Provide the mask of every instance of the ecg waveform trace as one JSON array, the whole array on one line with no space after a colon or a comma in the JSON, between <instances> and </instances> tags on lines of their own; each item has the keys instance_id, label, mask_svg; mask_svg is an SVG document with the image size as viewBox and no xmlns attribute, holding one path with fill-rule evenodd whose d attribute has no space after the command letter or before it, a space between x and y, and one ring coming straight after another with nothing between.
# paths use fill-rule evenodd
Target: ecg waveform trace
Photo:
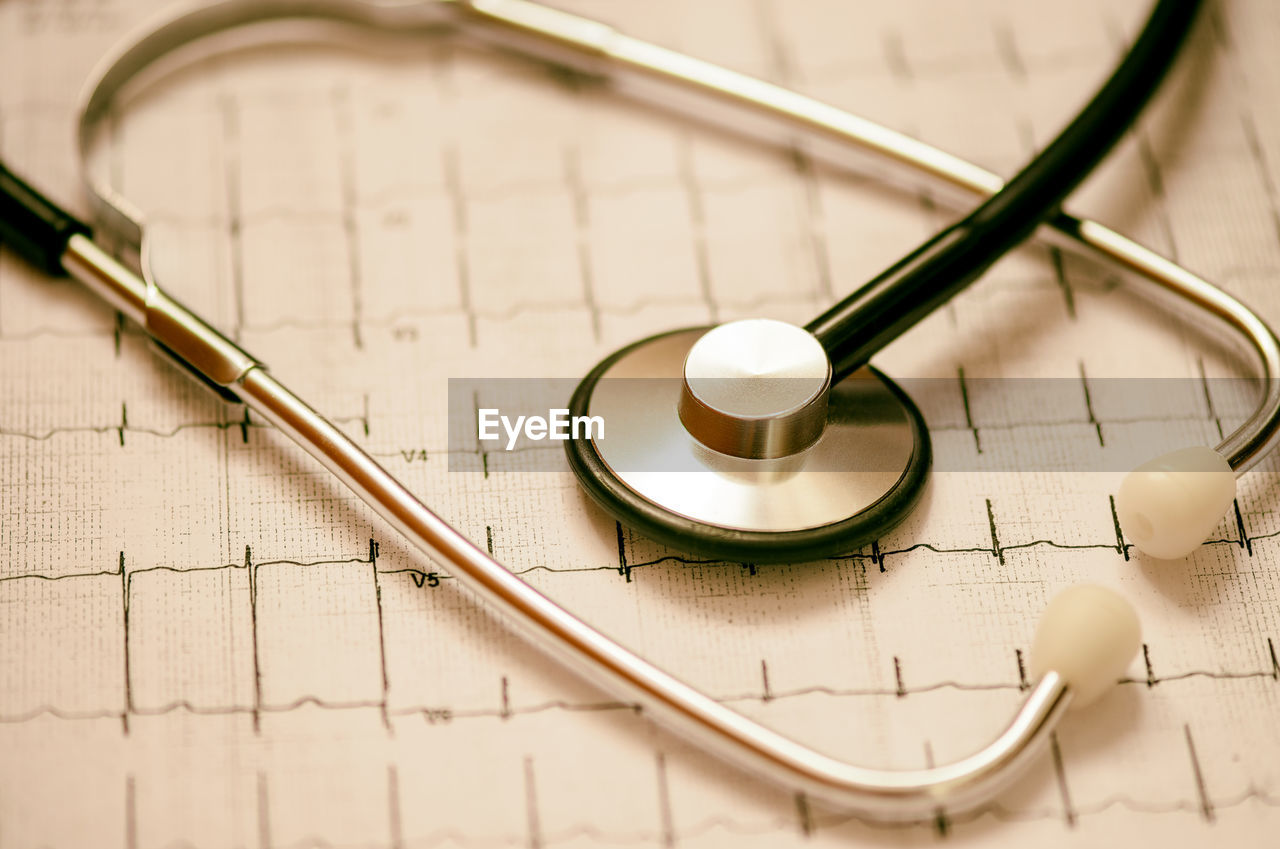
<instances>
[{"instance_id":1,"label":"ecg waveform trace","mask_svg":"<svg viewBox=\"0 0 1280 849\"><path fill-rule=\"evenodd\" d=\"M238 569L248 573L252 606L257 609L253 590L257 569L266 565L302 568L355 563L369 565L377 594L380 575L407 575L419 589L438 586L449 576L410 567L384 570L378 567L378 542L370 538L367 555L315 561L277 560L255 562L247 545L243 562L207 567L151 567L128 570L124 551L115 570L53 576L16 575L0 578L0 582L39 581L105 578L120 581L123 607L125 699L123 710L72 713L46 705L22 715L0 715L0 723L26 723L46 714L61 719L119 719L124 735L130 735L130 716L159 716L180 710L195 715L251 715L255 734L261 733L260 715L309 708L342 711L364 709L379 711L387 734L394 734L393 718L417 716L432 724L471 719L500 719L558 711L566 712L633 711L633 706L611 701L583 702L556 700L513 707L507 677L499 681L500 704L492 708L453 709L446 707L388 707L384 657L383 699L376 701L334 702L309 694L285 704L263 704L259 685L253 705L199 706L183 700L149 708L133 705L129 657L129 602L133 581L156 572L190 572ZM1166 803L1145 802L1130 796L1116 796L1085 806L1072 805L1058 741L1053 742L1055 776L1063 803L1061 809L1011 810L997 803L959 817L941 812L931 825L943 837L956 827L988 815L1000 820L1062 819L1073 828L1081 817L1094 815L1117 806L1143 813L1197 810L1204 822L1213 822L1217 812L1253 801L1266 806L1280 806L1280 798L1255 787L1235 796L1211 798L1206 787L1189 724L1183 726L1189 762L1195 778L1196 799ZM816 695L838 698L876 696L902 698L946 688L961 690L1025 690L1029 687L1022 648L1013 650L1018 680L990 682L941 681L907 686L899 658L893 658L895 688L887 689L866 688L853 690L821 685L778 691L770 687L767 661L760 660L761 686L759 692L718 696L722 703L750 701L765 703ZM1196 678L1215 680L1267 679L1280 682L1280 662L1272 638L1265 641L1270 668L1251 670L1190 670L1156 674L1150 644L1141 646L1145 678L1125 678L1121 683L1149 687ZM676 562L684 566L739 568L756 575L757 566L668 556L641 562L628 562L619 526L619 556L623 566L575 567L551 571L615 571L630 582L632 570ZM806 835L856 820L853 815L815 815L802 795L795 799L802 830ZM933 546L916 544L902 551L850 555L840 559L851 563L864 560L884 570L884 556L925 548L935 553L944 553ZM400 807L395 764L388 768L388 791L394 836L401 830L395 813ZM681 831L687 837L716 826L737 832L751 827L734 825L732 819L720 818ZM136 829L135 776L126 778L126 818ZM269 823L267 777L258 772L260 822ZM424 846L447 841L471 845L465 837L451 832L421 839ZM620 843L648 843L652 837L646 833L610 839ZM664 845L676 845L669 812L664 818ZM1003 557L993 526L992 557ZM662 752L657 752L660 774L665 772ZM310 837L316 845L330 845L321 837ZM531 817L536 815L536 799L529 802ZM571 840L568 833L546 843ZM396 836L388 845L399 846L403 836ZM573 831L590 832L593 827L584 825ZM526 758L526 772L532 769L532 758ZM488 543L492 549L492 530L488 529Z\"/></svg>"},{"instance_id":2,"label":"ecg waveform trace","mask_svg":"<svg viewBox=\"0 0 1280 849\"><path fill-rule=\"evenodd\" d=\"M307 705L328 709L377 708L389 732L391 715L421 715L429 721L535 713L550 709L577 710L621 709L629 706L612 701L575 704L560 699L513 710L506 677L501 679L501 707L493 709L465 710L419 706L392 709L388 706L385 649L379 610L379 639L383 655L383 693L380 701L331 702L315 695L303 695L286 704L262 704L256 640L254 654L255 699L251 706L198 706L182 700L147 709L134 706L129 657L129 609L133 580L157 572L182 573L242 570L249 576L250 605L256 623L257 598L255 591L257 571L262 566L292 566L301 568L345 564L369 564L376 597L381 598L380 575L407 576L418 589L438 587L453 576L416 567L378 568L378 542L370 538L366 556L306 561L278 559L254 562L250 545L245 547L244 561L213 566L161 566L127 569L125 552L121 550L115 570L52 575L24 574L0 576L0 583L110 578L119 579L123 611L124 683L124 709L69 713L47 704L18 715L0 715L0 722L24 722L45 714L65 719L96 719L119 716L127 735L129 715L156 715L182 709L195 714L250 713L258 732L260 713L288 711ZM763 701L820 693L828 696L893 695L899 697L943 688L966 689L1028 689L1023 649L1014 649L1018 679L1013 682L968 682L949 680L906 686L900 659L893 658L895 686L891 689L864 688L844 689L819 684L781 692L770 688L767 663L761 660L761 692L720 696L722 702L756 699ZM887 557L925 550L936 554L987 553L1003 563L1005 551L1042 546L1062 550L1089 548L1114 550L1128 559L1129 544L1064 544L1045 539L1006 547L1000 545L990 500L985 504L992 523L992 548L949 549L930 543L916 543L900 549L882 551L876 541L867 553L857 552L828 559L835 564L869 563L883 574ZM537 571L559 573L612 571L631 583L633 571L672 564L683 566L737 568L754 577L762 566L670 554L633 563L628 558L623 528L617 525L619 566L535 566L513 571L520 576ZM1123 678L1121 682L1149 686L1196 677L1222 680L1264 678L1280 681L1280 663L1273 638L1265 638L1269 668L1248 670L1187 670L1156 675L1150 645L1142 644L1143 678ZM1209 540L1204 545L1230 544L1252 551L1252 541L1276 536L1270 534L1242 540ZM486 527L487 544L491 553L494 545L492 528Z\"/></svg>"}]
</instances>

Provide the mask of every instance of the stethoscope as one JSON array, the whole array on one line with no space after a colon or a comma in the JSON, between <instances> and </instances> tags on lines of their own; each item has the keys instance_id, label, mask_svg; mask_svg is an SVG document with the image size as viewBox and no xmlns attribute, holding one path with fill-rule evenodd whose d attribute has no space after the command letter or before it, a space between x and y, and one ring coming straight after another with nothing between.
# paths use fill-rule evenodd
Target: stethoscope
<instances>
[{"instance_id":1,"label":"stethoscope","mask_svg":"<svg viewBox=\"0 0 1280 849\"><path fill-rule=\"evenodd\" d=\"M1224 322L1248 341L1258 358L1263 397L1247 421L1215 448L1187 448L1143 465L1124 479L1116 506L1127 540L1154 557L1181 558L1197 547L1234 499L1235 479L1274 447L1280 423L1280 344L1268 326L1244 305L1197 276L1098 224L1062 213L1058 206L1132 121L1169 66L1195 14L1196 0L1162 0L1117 72L1070 127L1007 186L997 176L917 141L786 89L620 34L602 24L522 0L223 0L180 9L126 42L99 65L80 108L79 143L83 162L116 95L144 69L195 39L243 25L283 18L335 21L400 32L456 29L564 66L600 84L705 121L730 112L737 128L840 164L851 151L873 152L988 202L803 328L763 319L663 334L632 344L604 360L582 381L569 404L574 412L608 420L608 439L584 437L568 442L569 463L591 497L626 524L678 548L749 562L801 559L855 549L898 523L918 500L931 462L928 433L915 403L888 378L866 364L873 354L1038 228L1046 238L1136 272L1179 300ZM245 404L296 442L423 551L451 565L451 573L521 626L532 640L589 679L727 760L819 800L881 818L920 818L979 805L1000 790L1034 757L1065 710L1096 699L1123 674L1141 641L1137 616L1125 600L1101 586L1076 586L1056 595L1041 617L1030 656L1035 684L1008 729L982 751L947 766L901 771L865 769L827 757L759 725L643 660L536 591L436 515L354 442L270 375L264 366L160 289L151 271L141 213L103 181L86 178L99 234L137 252L140 274L111 257L77 221L0 166L0 238L50 274L71 274L146 331L173 359L229 401Z\"/></svg>"}]
</instances>

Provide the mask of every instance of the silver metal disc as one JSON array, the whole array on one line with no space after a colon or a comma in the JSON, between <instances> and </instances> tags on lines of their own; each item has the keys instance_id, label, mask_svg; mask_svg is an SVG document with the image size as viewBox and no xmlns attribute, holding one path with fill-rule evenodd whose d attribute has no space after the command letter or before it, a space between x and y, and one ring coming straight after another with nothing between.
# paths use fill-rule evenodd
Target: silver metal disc
<instances>
[{"instance_id":1,"label":"silver metal disc","mask_svg":"<svg viewBox=\"0 0 1280 849\"><path fill-rule=\"evenodd\" d=\"M587 404L588 414L605 419L605 437L591 444L604 466L627 488L656 507L698 523L726 529L751 532L801 531L846 521L876 505L895 490L924 452L917 451L917 417L904 405L908 403L875 372L864 368L832 389L826 430L813 446L793 456L776 459L744 459L712 451L690 435L677 416L686 354L706 330L702 328L654 337L625 351L601 373Z\"/></svg>"}]
</instances>

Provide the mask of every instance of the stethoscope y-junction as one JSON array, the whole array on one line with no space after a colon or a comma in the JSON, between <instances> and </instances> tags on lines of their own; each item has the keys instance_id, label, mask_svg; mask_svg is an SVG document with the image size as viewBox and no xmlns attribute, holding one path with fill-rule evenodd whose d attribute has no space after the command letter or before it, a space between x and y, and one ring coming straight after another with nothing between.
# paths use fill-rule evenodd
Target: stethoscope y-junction
<instances>
[{"instance_id":1,"label":"stethoscope y-junction","mask_svg":"<svg viewBox=\"0 0 1280 849\"><path fill-rule=\"evenodd\" d=\"M622 522L672 546L739 561L797 560L855 548L900 522L917 501L930 469L930 444L922 417L910 398L868 362L876 353L1032 234L1119 265L1236 330L1257 354L1264 390L1253 416L1219 445L1178 451L1133 472L1119 491L1116 505L1129 540L1156 557L1184 557L1210 532L1234 496L1234 480L1274 446L1280 422L1280 344L1265 323L1239 302L1193 274L1100 225L1065 213L1059 206L1139 114L1176 55L1199 5L1192 0L1161 0L1126 58L1079 116L1008 184L974 165L808 97L618 33L602 24L521 0L219 0L178 9L106 57L86 90L78 131L85 158L108 110L127 83L181 46L213 33L273 19L323 20L400 32L457 31L567 67L595 84L704 121L727 116L735 129L804 149L815 158L842 163L852 150L878 154L951 188L984 198L979 207L803 327L762 319L664 334L632 344L603 361L582 382L569 405L575 413L609 420L608 440L585 437L569 441L569 464L592 497ZM110 186L87 178L99 238L136 251L140 272L112 258L88 228L0 167L0 237L50 275L69 273L147 331L167 354L230 401L245 404L299 444L415 544L526 631L531 639L599 685L736 764L819 799L879 817L912 818L978 805L1004 786L1035 754L1065 709L1095 700L1124 672L1139 643L1139 625L1130 605L1107 589L1083 585L1058 594L1044 613L1033 644L1031 671L1035 681L1014 720L993 744L960 762L923 770L873 771L829 758L747 719L625 649L519 579L435 514L349 438L275 379L261 363L165 293L151 274L143 215ZM628 393L629 377L664 378L659 393Z\"/></svg>"}]
</instances>

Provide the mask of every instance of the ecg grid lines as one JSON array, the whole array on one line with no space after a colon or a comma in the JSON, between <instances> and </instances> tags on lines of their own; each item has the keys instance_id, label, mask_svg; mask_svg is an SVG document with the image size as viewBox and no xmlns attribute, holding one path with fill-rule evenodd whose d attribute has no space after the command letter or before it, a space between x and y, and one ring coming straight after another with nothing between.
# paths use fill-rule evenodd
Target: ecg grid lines
<instances>
[{"instance_id":1,"label":"ecg grid lines","mask_svg":"<svg viewBox=\"0 0 1280 849\"><path fill-rule=\"evenodd\" d=\"M746 790L676 742L647 730L629 706L578 693L557 671L517 668L533 655L511 651L496 625L446 619L430 623L442 638L498 641L493 655L461 655L455 664L476 663L477 669L445 676L444 689L458 688L458 698L421 699L423 671L403 676L405 599L438 596L453 580L445 569L415 561L361 511L312 481L314 474L246 413L222 413L205 402L186 399L176 417L164 402L173 395L174 375L164 369L133 381L119 374L144 356L138 332L100 310L73 308L70 324L41 324L37 311L51 294L29 294L30 278L0 248L0 348L20 355L21 364L68 344L117 365L101 386L82 393L85 403L71 420L59 406L37 400L29 416L17 396L0 404L0 461L9 482L0 488L9 558L0 570L0 611L35 602L34 586L57 589L66 605L93 600L79 629L119 627L118 637L98 639L92 656L69 661L73 670L103 659L105 669L83 691L120 696L97 705L65 707L57 699L30 699L44 692L66 692L24 676L39 662L66 666L65 659L6 657L0 669L0 735L24 753L46 740L58 748L78 739L76 728L114 729L115 748L142 751L155 723L203 723L202 744L255 751L295 738L324 749L324 731L308 731L311 714L330 715L353 741L370 734L358 717L373 716L385 746L352 761L352 769L377 776L367 798L379 800L376 826L370 810L350 817L366 830L339 838L311 828L305 817L321 814L316 805L290 809L285 801L297 776L247 765L250 790L237 816L248 816L252 826L235 841L259 846L782 845L827 840L913 842L949 839L1000 840L992 823L1061 825L1017 834L1068 844L1074 835L1098 834L1094 821L1107 821L1110 837L1149 828L1153 820L1186 821L1255 840L1280 804L1274 777L1252 760L1236 775L1215 744L1223 743L1222 718L1247 716L1248 734L1264 752L1276 750L1275 734L1256 728L1275 707L1280 678L1274 547L1267 542L1279 533L1272 520L1274 498L1260 485L1244 491L1218 537L1204 547L1192 570L1198 584L1221 579L1226 587L1250 584L1259 607L1249 625L1217 642L1230 648L1229 662L1185 661L1188 646L1165 626L1146 642L1124 690L1147 697L1163 712L1144 738L1169 748L1127 764L1134 773L1121 792L1092 793L1106 750L1074 741L1081 726L1070 725L1047 759L1048 781L963 819L941 813L933 823L886 827L812 806L802 795L779 804L769 790ZM425 383L408 389L398 374L411 363L436 356L438 338L460 341L486 365L488 351L498 343L547 332L563 320L581 344L567 360L552 356L541 367L575 371L620 340L681 323L708 322L760 311L801 319L898 247L858 245L869 249L851 268L836 235L883 199L850 208L839 198L846 189L796 150L783 166L761 167L756 153L706 145L681 131L672 149L672 176L621 171L604 181L589 145L533 134L531 162L480 180L468 147L440 143L442 178L423 181L371 168L363 135L381 104L366 105L367 85L312 87L322 93L297 114L326 128L316 140L322 155L333 159L331 195L302 186L291 202L252 200L248 175L262 176L262 160L251 161L262 127L252 128L273 105L293 115L273 88L244 95L216 94L211 124L222 146L217 174L221 199L213 198L209 214L161 212L160 223L198 236L186 245L200 251L200 238L227 245L226 255L199 269L207 289L193 288L189 296L287 376L301 372L305 385L319 387L320 404L419 492L441 492L441 512L460 517L513 571L540 582L554 596L593 575L616 586L612 593L646 582L663 585L640 603L664 625L682 610L678 596L715 599L726 592L740 603L757 594L823 597L804 581L788 578L788 567L750 566L680 556L592 518L564 529L545 526L564 504L578 510L571 481L530 480L509 469L452 483L431 463L412 462L420 450L431 459L445 454L406 423L420 409L436 403ZM1132 560L1112 503L1093 496L1063 503L1052 534L1018 517L1015 500L1026 492L977 475L947 486L952 501L859 551L812 566L823 577L853 588L853 608L870 615L888 593L913 592L910 603L879 612L866 628L911 609L926 618L973 618L978 635L1007 600L1021 611L1037 594L1006 599L1000 586L1026 582L1022 565L1044 566L1049 574L1036 583L1056 583L1065 576L1088 576L1104 561L1118 569ZM953 699L991 696L1001 713L1027 684L1023 646L1008 634L1025 628L996 628L985 653L951 675L895 649L905 634L889 629L886 644L868 647L868 663L880 667L870 676L823 674L838 667L822 652L807 660L771 643L769 633L731 649L729 674L709 662L710 692L769 720L769 711L800 709L816 700L919 705L925 699L943 699L927 712L925 759L953 727L960 747L979 742L989 723L976 731L946 715L964 703ZM714 56L740 26L760 37L760 55L733 52L724 61L822 91L896 80L895 96L905 93L910 114L930 82L970 74L984 83L994 74L1023 86L1063 66L1073 93L1087 88L1076 69L1105 61L1124 39L1110 13L1101 13L1107 41L1041 54L1026 51L1009 17L991 26L991 50L920 61L912 32L889 25L866 28L880 44L877 61L851 65L820 50L812 57L790 41L777 6L751 4L725 35L698 40L702 20L657 12L641 29L667 22L669 44L690 36ZM71 509L55 498L50 504L51 475L66 458L86 459L100 472L130 461L167 463L190 451L198 460L216 458L225 515L214 525L192 529L221 536L218 546L165 541L160 507L167 499L197 500L207 489L186 495L169 488L117 516L101 508L76 507L69 515L94 518L90 539L51 539L41 523L44 512ZM183 681L155 664L142 632L157 635L155 608L133 606L163 580L195 581L203 576L227 582L229 627L239 633L227 647L230 681L244 680L249 667L250 698L156 698L158 680ZM1039 250L1001 266L992 279L912 337L968 338L996 321L1007 326L1009 304L1078 327L1097 320L1099 304L1111 301L1112 280L1055 252ZM437 736L428 747L415 736L468 729L527 728L513 749L518 825L424 827L419 775L410 774L409 761L425 756L450 762L461 786L482 787L498 773L483 760L470 767ZM39 771L35 760L0 769L0 845L71 845L93 832L95 843L122 841L126 845L223 846L214 829L205 841L198 833L149 831L171 814L146 803L167 772L141 754L97 775L119 812L119 835L105 828L108 817L86 831L60 831L50 823L44 837L29 814L20 819L6 800L15 783ZM692 272L693 292L663 284L618 286L618 265L603 262L600 206L674 195L687 216L672 231L693 234L681 250ZM573 751L590 745L595 729L567 732L557 723L593 721L577 714L620 716L623 737L650 741L643 746L656 814L647 820L631 809L593 810L589 802L575 802L571 773L609 769L611 755L548 756L534 739L545 731ZM441 302L396 302L403 284L370 263L387 249L376 223L413 229L422 225L417 204L442 199L450 220L456 289ZM554 234L570 287L549 293L529 291L517 282L494 291L492 258L477 252L476 241L493 239L491 208L510 203L563 224ZM360 623L360 646L331 660L340 685L345 664L367 661L376 673L350 667L373 697L343 698L327 678L315 678L327 685L310 691L306 675L292 678L280 659L291 656L278 630L259 640L274 617L313 635L331 616ZM1197 267L1215 269L1218 247L1185 239L1187 220L1147 121L1124 156L1138 159L1155 215L1136 232L1176 258L1190 256ZM986 431L1014 430L1014 438L1039 440L1056 426L1095 432L1100 447L1109 428L1126 425L1097 412L1088 398L1096 351L1087 363L1070 349L1074 336L1036 364L1045 362L1080 376L1082 407L1079 415L1058 422L986 419L970 410L967 397L954 419L930 424L936 434L967 435L980 453ZM320 281L304 318L288 313L295 295L273 301L258 288L271 283L260 232L269 231L282 246L315 237L343 246L311 269ZM780 239L791 240L763 265L787 271L760 291L726 291L734 252L749 253L754 238L763 257L770 248L748 224L768 203L782 199L794 224ZM1236 116L1243 144L1239 161L1261 181L1259 199L1279 230L1266 114ZM441 95L465 112L467 97L517 82L518 98L530 96L519 80L458 69L453 55L445 56ZM1221 436L1223 412L1213 404L1207 377L1228 367L1199 356L1182 357L1188 375L1205 381L1205 403L1182 420L1196 431ZM1198 63L1208 54L1244 75L1223 6L1215 6L1195 48ZM889 204L885 229L925 232L945 219L926 193L917 198L916 209ZM936 586L908 583L900 576L939 565L973 581L978 597L949 600ZM1016 334L1002 329L993 359L966 342L953 361L961 388L968 373L999 370L1007 356L1003 346ZM1015 164L1067 108L1019 117L1006 165ZM1254 687L1240 711L1186 713L1178 705L1211 705L1199 688ZM1273 280L1280 266L1280 240L1258 262L1226 266L1220 280ZM66 118L59 109L27 109L0 101L6 153L13 125ZM139 185L139 163L120 152L128 145L112 146L112 180L129 189L156 192L156 185ZM332 359L315 353L331 338L357 365L326 382L322 370ZM983 150L984 128L942 128L951 144ZM321 596L354 594L370 603L359 612L354 602L307 608ZM284 604L282 592L297 590L303 581L325 585L302 602ZM198 598L203 584L161 591L167 599ZM478 822L484 803L460 804L456 815ZM0 17L0 38L13 38L15 15ZM1129 343L1166 349L1157 331ZM249 723L245 731L219 731L211 722ZM261 581L281 581L269 588L272 607L263 608ZM75 362L56 362L57 373L75 379ZM1146 787L1153 768L1177 776ZM1114 822L1116 811L1140 816L1143 824ZM299 163L292 173L303 174L329 163ZM510 489L508 514L499 520L500 496ZM302 481L298 505L290 504L290 484ZM362 379L379 364L391 379ZM128 121L118 131L142 149ZM272 473L284 477L279 487L260 487ZM224 558L218 550L243 549L243 559ZM324 552L348 552L367 537L367 548L351 556ZM611 17L615 13L588 3L586 12ZM956 640L970 639L967 627L951 629ZM95 504L78 490L71 505ZM392 97L411 95L412 88L392 86ZM58 767L45 768L44 779L58 780ZM635 772L621 759L615 764L624 776ZM672 244L664 231L649 246ZM565 107L536 101L557 116ZM103 461L103 452L116 451L121 461ZM194 210L211 200L194 193ZM317 643L316 652L333 649L334 641ZM378 174L383 186L361 185ZM424 277L421 267L409 267L409 276ZM876 581L900 583L878 588L869 602ZM920 359L896 354L908 367ZM727 796L714 787L730 780Z\"/></svg>"},{"instance_id":2,"label":"ecg grid lines","mask_svg":"<svg viewBox=\"0 0 1280 849\"><path fill-rule=\"evenodd\" d=\"M248 573L251 597L258 568L265 566L312 567L352 563L367 564L380 599L379 581L388 575L408 576L416 587L437 586L450 577L414 568L379 569L377 541L370 540L367 556L325 561L253 561L251 549L246 548L244 562L210 567L152 567L128 571L121 551L118 570L56 576L22 575L0 579L7 582L105 578L119 583L123 604L125 703L122 710L68 714L48 705L20 716L0 716L1 723L28 722L46 714L61 719L118 719L127 737L131 716L146 717L181 711L197 715L251 714L255 733L260 733L259 715L311 708L342 711L363 709L379 711L387 734L394 735L393 719L419 717L432 725L481 718L508 720L513 717L550 711L581 712L632 710L630 706L612 701L584 702L557 700L513 707L506 676L498 682L499 704L491 708L455 710L444 707L389 707L384 645L382 700L340 703L309 695L285 704L262 704L259 686L253 706L200 706L181 701L153 707L139 707L132 703L128 641L130 589L135 578L159 571L200 571L242 569ZM1010 810L997 803L955 820L962 823L986 815L1002 821L1060 817L1071 826L1079 818L1120 806L1138 812L1195 810L1207 822L1213 822L1216 811L1253 801L1273 807L1280 805L1280 798L1256 787L1234 796L1211 798L1204 784L1189 724L1184 727L1189 760L1195 776L1198 799L1190 802L1151 803L1129 796L1117 796L1087 806L1072 805L1057 741L1053 744L1055 773L1063 801L1061 810ZM1014 650L1017 680L990 682L941 681L920 685L905 685L901 662L893 657L895 688L848 690L819 685L781 692L771 687L767 662L760 661L760 691L719 696L721 702L768 702L818 695L837 698L879 696L902 698L946 688L961 690L1027 690L1023 649ZM1225 681L1251 679L1280 681L1280 664L1272 638L1265 645L1270 668L1250 670L1191 670L1156 674L1150 645L1141 646L1145 678L1126 678L1121 683L1149 687L1196 678ZM622 528L618 528L620 566L581 567L569 570L533 567L549 571L613 571L630 583L632 571L672 563L745 569L754 575L759 567L669 556L642 562L627 563ZM834 826L856 819L849 815L813 815L802 797L796 799L802 832ZM879 552L874 545L871 552L832 560L884 569L885 558L908 551ZM445 833L413 841L416 846L452 842L464 845L490 845L485 840L470 840L464 835ZM729 819L714 819L681 833L687 837L716 827L735 832L752 830ZM395 766L390 765L387 773L394 834L398 834ZM266 820L266 778L259 775L259 816ZM957 823L942 815L931 825L944 835ZM667 822L660 845L675 845L675 836ZM993 536L992 558L1003 558L1005 551ZM639 835L626 842L659 842L651 836ZM331 845L318 836L302 843ZM568 835L539 843L554 843L570 839ZM664 769L661 752L657 752L659 770ZM1057 547L1051 540L1032 543ZM389 845L404 845L399 835ZM526 759L526 771L532 771L532 760ZM134 778L128 777L130 799Z\"/></svg>"}]
</instances>

